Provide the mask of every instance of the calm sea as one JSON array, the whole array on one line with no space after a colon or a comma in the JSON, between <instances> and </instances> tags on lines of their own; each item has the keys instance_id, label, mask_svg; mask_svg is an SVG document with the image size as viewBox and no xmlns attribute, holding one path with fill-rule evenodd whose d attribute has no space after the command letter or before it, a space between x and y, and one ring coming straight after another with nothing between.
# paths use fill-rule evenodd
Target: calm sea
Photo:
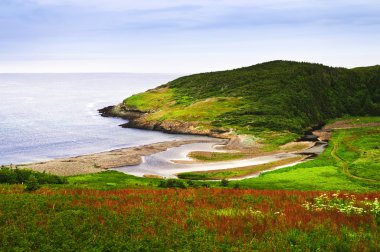
<instances>
[{"instance_id":1,"label":"calm sea","mask_svg":"<svg viewBox=\"0 0 380 252\"><path fill-rule=\"evenodd\" d=\"M119 103L126 97L146 90L167 82L177 77L173 75L143 74L0 74L0 164L21 163L46 160L54 158L72 156L156 142L185 138L185 136L164 134L163 133L131 129L124 129L118 126L124 120L112 118L104 118L98 115L97 110L103 107Z\"/></svg>"}]
</instances>

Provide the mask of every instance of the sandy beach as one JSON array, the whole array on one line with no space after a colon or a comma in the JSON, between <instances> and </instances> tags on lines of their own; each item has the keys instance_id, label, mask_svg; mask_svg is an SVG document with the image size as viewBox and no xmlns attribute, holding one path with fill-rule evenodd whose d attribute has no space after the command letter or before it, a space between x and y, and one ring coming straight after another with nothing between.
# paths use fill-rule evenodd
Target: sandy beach
<instances>
[{"instance_id":1,"label":"sandy beach","mask_svg":"<svg viewBox=\"0 0 380 252\"><path fill-rule=\"evenodd\" d=\"M203 152L214 152L216 151L229 152L233 151L229 148L231 142L237 143L236 139L231 140L211 138L193 140L180 140L156 143L142 146L119 149L74 157L56 159L48 161L17 165L15 167L31 169L36 171L49 173L64 176L69 176L101 172L110 169L141 177L150 176L170 178L176 177L176 174L180 172L215 170L246 166L270 162L300 155L299 153L284 150L271 153L256 154L246 158L228 161L211 162L205 162L192 160L188 156L192 151ZM295 142L289 145L297 145L304 146L303 150L312 149L313 143L299 142Z\"/></svg>"},{"instance_id":2,"label":"sandy beach","mask_svg":"<svg viewBox=\"0 0 380 252\"><path fill-rule=\"evenodd\" d=\"M161 142L142 146L118 149L110 151L79 156L75 157L56 159L48 161L16 165L19 168L26 168L41 172L45 172L63 176L68 176L93 173L101 172L111 168L123 167L128 166L137 165L142 162L142 156L147 156L164 151L170 148L178 147L183 145L197 143L212 143L219 144L224 141L220 139L205 139L203 140L181 140L165 142Z\"/></svg>"}]
</instances>

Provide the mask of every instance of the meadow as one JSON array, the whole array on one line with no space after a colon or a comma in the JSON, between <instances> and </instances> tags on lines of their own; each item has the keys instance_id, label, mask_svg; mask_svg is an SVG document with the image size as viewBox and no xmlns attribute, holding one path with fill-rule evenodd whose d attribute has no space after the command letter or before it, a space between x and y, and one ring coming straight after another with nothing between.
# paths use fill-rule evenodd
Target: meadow
<instances>
[{"instance_id":1,"label":"meadow","mask_svg":"<svg viewBox=\"0 0 380 252\"><path fill-rule=\"evenodd\" d=\"M0 250L5 251L229 251L327 251L376 251L379 247L379 239L380 208L376 199L379 193L370 193L350 195L327 193L277 190L201 189L164 189L160 190L140 189L101 190L81 189L41 189L33 193L25 193L22 186L2 186L0 190ZM332 203L330 208L317 208L321 197L336 199L340 204L341 208ZM353 209L353 207L362 209L361 212L341 209Z\"/></svg>"}]
</instances>

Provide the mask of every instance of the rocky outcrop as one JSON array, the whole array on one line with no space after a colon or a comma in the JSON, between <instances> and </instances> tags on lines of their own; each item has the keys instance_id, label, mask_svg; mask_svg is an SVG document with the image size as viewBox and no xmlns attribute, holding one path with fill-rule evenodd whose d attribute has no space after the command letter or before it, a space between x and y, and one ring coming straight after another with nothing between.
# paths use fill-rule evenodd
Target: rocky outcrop
<instances>
[{"instance_id":1,"label":"rocky outcrop","mask_svg":"<svg viewBox=\"0 0 380 252\"><path fill-rule=\"evenodd\" d=\"M114 106L109 106L98 110L99 113L104 117L117 117L129 120L131 120L139 118L145 115L147 112L134 109L130 109L121 104Z\"/></svg>"},{"instance_id":2,"label":"rocky outcrop","mask_svg":"<svg viewBox=\"0 0 380 252\"><path fill-rule=\"evenodd\" d=\"M204 123L196 122L189 122L174 120L165 120L161 121L153 120L149 120L148 117L151 112L149 111L142 111L134 109L128 108L122 104L118 104L120 105L106 107L99 110L100 114L105 117L117 117L122 118L128 120L128 122L120 126L127 128L134 128L152 130L161 131L166 133L177 134L186 134L201 135L219 138L228 138L228 139L232 137L230 130L211 127L211 126Z\"/></svg>"}]
</instances>

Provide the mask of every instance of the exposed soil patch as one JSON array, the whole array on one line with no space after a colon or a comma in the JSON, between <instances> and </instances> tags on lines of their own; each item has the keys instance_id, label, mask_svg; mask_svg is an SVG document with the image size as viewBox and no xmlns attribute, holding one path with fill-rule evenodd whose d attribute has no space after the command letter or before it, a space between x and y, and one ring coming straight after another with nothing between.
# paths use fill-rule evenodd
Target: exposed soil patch
<instances>
[{"instance_id":1,"label":"exposed soil patch","mask_svg":"<svg viewBox=\"0 0 380 252\"><path fill-rule=\"evenodd\" d=\"M329 124L325 126L320 130L313 131L314 135L318 136L321 141L327 141L331 138L333 129L334 130L341 129L351 129L356 128L369 127L380 126L380 123L376 122L366 123L355 123L355 119L349 119L345 120L339 121Z\"/></svg>"}]
</instances>

